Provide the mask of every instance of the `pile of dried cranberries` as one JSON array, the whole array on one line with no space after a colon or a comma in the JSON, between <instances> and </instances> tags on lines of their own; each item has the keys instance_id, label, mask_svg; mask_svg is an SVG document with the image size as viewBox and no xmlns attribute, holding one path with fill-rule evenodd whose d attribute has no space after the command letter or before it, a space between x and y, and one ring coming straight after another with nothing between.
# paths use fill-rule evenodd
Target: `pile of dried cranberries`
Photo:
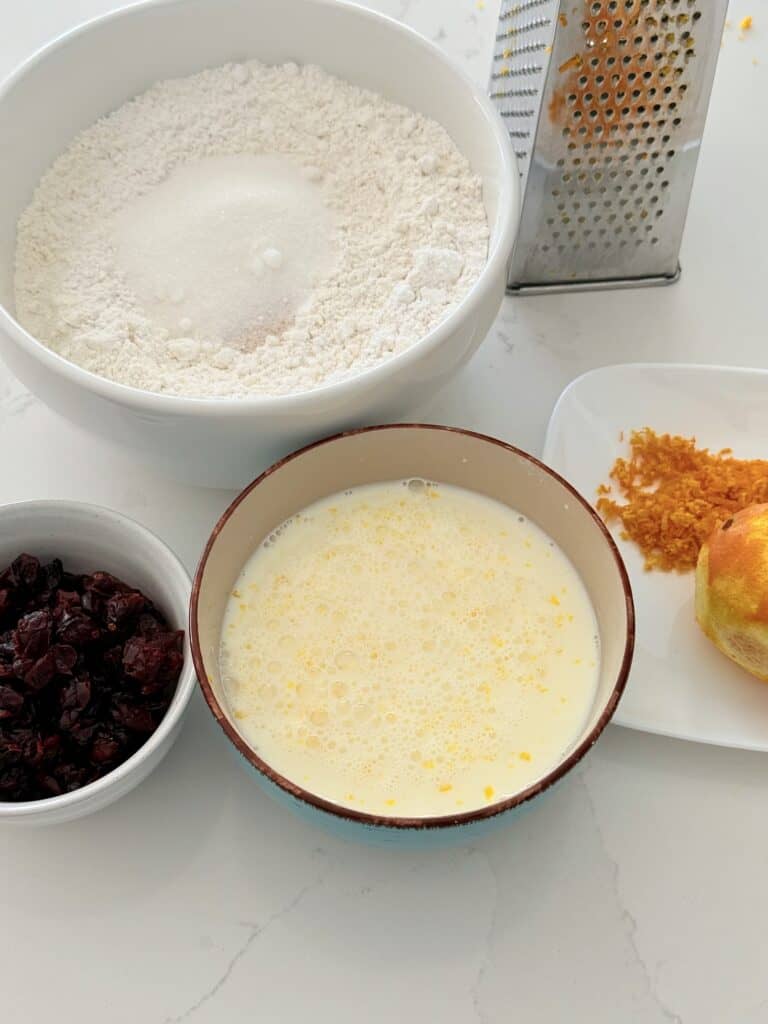
<instances>
[{"instance_id":1,"label":"pile of dried cranberries","mask_svg":"<svg viewBox=\"0 0 768 1024\"><path fill-rule=\"evenodd\" d=\"M82 576L67 573L58 559L42 566L37 558L22 553L0 575L0 801L34 800L72 791L106 774L133 754L158 726L172 698L183 665L183 632L170 629L162 615L144 595L104 571Z\"/></svg>"}]
</instances>

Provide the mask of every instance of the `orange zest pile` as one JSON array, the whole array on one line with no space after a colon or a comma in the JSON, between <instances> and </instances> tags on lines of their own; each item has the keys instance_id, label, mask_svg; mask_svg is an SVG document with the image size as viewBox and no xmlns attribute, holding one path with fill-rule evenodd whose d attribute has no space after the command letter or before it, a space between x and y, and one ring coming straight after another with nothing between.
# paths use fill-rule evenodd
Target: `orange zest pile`
<instances>
[{"instance_id":1,"label":"orange zest pile","mask_svg":"<svg viewBox=\"0 0 768 1024\"><path fill-rule=\"evenodd\" d=\"M714 528L730 515L752 504L768 502L768 460L740 460L732 457L731 448L716 453L696 447L696 439L657 433L647 427L630 433L630 457L617 459L610 474L614 487L603 484L598 490L597 508L607 523L621 521L622 537L637 543L645 558L645 569L685 572L695 568L700 548ZM615 487L625 502L620 503L610 496Z\"/></svg>"}]
</instances>

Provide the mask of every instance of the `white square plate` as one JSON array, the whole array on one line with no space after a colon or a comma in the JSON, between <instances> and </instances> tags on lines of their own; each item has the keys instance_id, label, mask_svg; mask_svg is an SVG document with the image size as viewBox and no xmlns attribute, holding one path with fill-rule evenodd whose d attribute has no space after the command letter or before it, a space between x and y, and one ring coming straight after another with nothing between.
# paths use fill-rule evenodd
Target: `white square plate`
<instances>
[{"instance_id":1,"label":"white square plate","mask_svg":"<svg viewBox=\"0 0 768 1024\"><path fill-rule=\"evenodd\" d=\"M731 446L736 457L768 459L768 371L704 366L660 364L630 364L597 369L574 380L560 397L549 422L543 459L594 503L598 484L606 482L615 459L629 449L619 436L646 425L656 431L696 437L698 444L716 450ZM613 721L622 725L681 738L749 749L768 750L768 684L754 679L727 660L702 633L693 618L694 575L643 571L643 557L634 545L619 539L617 528L613 531L629 572L636 604L637 630L634 661L628 684Z\"/></svg>"}]
</instances>

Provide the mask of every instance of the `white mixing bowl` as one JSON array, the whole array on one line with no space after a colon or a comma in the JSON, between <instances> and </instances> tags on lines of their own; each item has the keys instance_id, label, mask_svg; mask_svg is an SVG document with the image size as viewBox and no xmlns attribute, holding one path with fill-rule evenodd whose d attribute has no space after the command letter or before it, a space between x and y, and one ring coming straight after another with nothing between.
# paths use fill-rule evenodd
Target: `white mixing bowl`
<instances>
[{"instance_id":1,"label":"white mixing bowl","mask_svg":"<svg viewBox=\"0 0 768 1024\"><path fill-rule=\"evenodd\" d=\"M519 188L517 168L505 126L487 98L429 42L392 20L339 0L167 0L136 5L90 22L56 40L30 59L0 89L0 164L3 168L0 196L0 354L17 376L54 410L85 428L129 447L176 477L211 486L241 487L268 463L308 440L346 427L396 418L442 386L470 356L489 330L503 298L507 263L517 227ZM78 368L44 347L14 320L13 277L16 224L42 174L79 131L158 80L191 74L207 67L254 57L271 64L287 61L318 64L331 73L382 94L442 123L482 179L491 235L487 265L472 290L449 317L407 351L348 380L296 395L231 399L197 399L159 395L120 385Z\"/></svg>"}]
</instances>

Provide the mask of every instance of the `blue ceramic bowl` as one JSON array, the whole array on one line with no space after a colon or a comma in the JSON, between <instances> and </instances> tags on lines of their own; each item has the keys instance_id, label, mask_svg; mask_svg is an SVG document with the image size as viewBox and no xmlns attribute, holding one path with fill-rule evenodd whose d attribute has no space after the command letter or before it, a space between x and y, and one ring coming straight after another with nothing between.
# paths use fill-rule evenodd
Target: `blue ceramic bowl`
<instances>
[{"instance_id":1,"label":"blue ceramic bowl","mask_svg":"<svg viewBox=\"0 0 768 1024\"><path fill-rule=\"evenodd\" d=\"M468 841L510 820L533 800L557 782L587 754L612 716L625 685L630 666L634 640L634 612L629 582L620 556L607 530L589 504L562 478L533 457L493 438L448 427L402 424L351 431L308 446L272 466L239 495L215 527L202 556L193 585L190 615L190 638L198 678L206 700L216 720L266 792L298 814L346 838L387 844L420 845ZM321 498L360 485L412 477L427 478L485 494L521 512L548 533L570 559L585 584L597 616L601 647L600 673L594 703L581 732L555 768L523 790L475 810L440 817L406 818L373 815L336 804L287 779L261 758L241 734L225 699L217 656L226 603L242 567L260 542L287 518Z\"/></svg>"}]
</instances>

